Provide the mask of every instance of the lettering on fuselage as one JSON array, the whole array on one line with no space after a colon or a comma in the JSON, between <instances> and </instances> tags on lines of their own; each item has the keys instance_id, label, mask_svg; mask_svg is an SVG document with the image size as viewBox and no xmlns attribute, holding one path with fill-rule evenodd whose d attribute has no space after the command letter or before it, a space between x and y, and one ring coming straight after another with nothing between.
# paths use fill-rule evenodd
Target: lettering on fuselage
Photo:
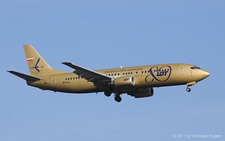
<instances>
[{"instance_id":1,"label":"lettering on fuselage","mask_svg":"<svg viewBox=\"0 0 225 141\"><path fill-rule=\"evenodd\" d=\"M131 78L124 78L123 81L127 81Z\"/></svg>"},{"instance_id":2,"label":"lettering on fuselage","mask_svg":"<svg viewBox=\"0 0 225 141\"><path fill-rule=\"evenodd\" d=\"M126 72L124 73L134 71L140 71L144 69L142 68L134 68L132 69L126 69L112 70L108 70L103 73L107 73L105 74L109 73L121 73Z\"/></svg>"},{"instance_id":3,"label":"lettering on fuselage","mask_svg":"<svg viewBox=\"0 0 225 141\"><path fill-rule=\"evenodd\" d=\"M145 79L146 83L151 83L155 80L159 82L163 82L167 81L170 77L171 76L172 68L168 65L166 65L161 67L155 66L150 68L149 72L149 76L148 74Z\"/></svg>"}]
</instances>

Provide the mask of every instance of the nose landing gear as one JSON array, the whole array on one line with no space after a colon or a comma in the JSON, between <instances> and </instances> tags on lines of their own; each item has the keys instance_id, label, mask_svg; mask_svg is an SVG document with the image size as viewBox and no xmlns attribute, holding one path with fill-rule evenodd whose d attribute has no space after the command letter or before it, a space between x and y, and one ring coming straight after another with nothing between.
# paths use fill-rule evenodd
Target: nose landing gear
<instances>
[{"instance_id":1,"label":"nose landing gear","mask_svg":"<svg viewBox=\"0 0 225 141\"><path fill-rule=\"evenodd\" d=\"M194 85L198 83L195 81L187 83L187 87L186 90L187 92L191 92L191 88L189 88L189 87Z\"/></svg>"}]
</instances>

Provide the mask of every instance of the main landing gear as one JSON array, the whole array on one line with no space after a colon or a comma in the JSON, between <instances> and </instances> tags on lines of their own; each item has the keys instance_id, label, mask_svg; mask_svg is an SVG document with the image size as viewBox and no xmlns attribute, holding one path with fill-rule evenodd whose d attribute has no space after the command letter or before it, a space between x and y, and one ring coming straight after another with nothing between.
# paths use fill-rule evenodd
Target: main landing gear
<instances>
[{"instance_id":1,"label":"main landing gear","mask_svg":"<svg viewBox=\"0 0 225 141\"><path fill-rule=\"evenodd\" d=\"M111 96L111 92L107 91L104 92L105 96L110 97Z\"/></svg>"},{"instance_id":2,"label":"main landing gear","mask_svg":"<svg viewBox=\"0 0 225 141\"><path fill-rule=\"evenodd\" d=\"M115 99L114 97L115 101L120 102L122 101L122 99L119 94L115 94Z\"/></svg>"},{"instance_id":3,"label":"main landing gear","mask_svg":"<svg viewBox=\"0 0 225 141\"><path fill-rule=\"evenodd\" d=\"M120 93L115 93L115 98L114 96L115 101L120 102L122 101L122 99L120 95L122 94ZM104 92L105 96L110 97L112 93L113 92L107 91Z\"/></svg>"}]
</instances>

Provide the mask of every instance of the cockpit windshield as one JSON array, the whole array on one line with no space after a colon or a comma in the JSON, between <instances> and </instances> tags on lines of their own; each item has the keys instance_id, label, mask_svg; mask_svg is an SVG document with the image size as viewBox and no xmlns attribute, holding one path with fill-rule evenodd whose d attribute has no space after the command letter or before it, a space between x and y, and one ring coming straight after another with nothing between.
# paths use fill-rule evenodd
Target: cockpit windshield
<instances>
[{"instance_id":1,"label":"cockpit windshield","mask_svg":"<svg viewBox=\"0 0 225 141\"><path fill-rule=\"evenodd\" d=\"M195 69L193 70L197 69L201 69L201 68L196 66L192 66L191 69Z\"/></svg>"}]
</instances>

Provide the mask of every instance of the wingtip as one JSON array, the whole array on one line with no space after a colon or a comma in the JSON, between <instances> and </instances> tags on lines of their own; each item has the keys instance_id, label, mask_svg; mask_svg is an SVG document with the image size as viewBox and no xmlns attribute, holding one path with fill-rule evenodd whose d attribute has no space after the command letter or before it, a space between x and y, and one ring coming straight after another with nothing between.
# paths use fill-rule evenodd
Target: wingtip
<instances>
[{"instance_id":1,"label":"wingtip","mask_svg":"<svg viewBox=\"0 0 225 141\"><path fill-rule=\"evenodd\" d=\"M71 64L71 62L60 62L63 64Z\"/></svg>"}]
</instances>

